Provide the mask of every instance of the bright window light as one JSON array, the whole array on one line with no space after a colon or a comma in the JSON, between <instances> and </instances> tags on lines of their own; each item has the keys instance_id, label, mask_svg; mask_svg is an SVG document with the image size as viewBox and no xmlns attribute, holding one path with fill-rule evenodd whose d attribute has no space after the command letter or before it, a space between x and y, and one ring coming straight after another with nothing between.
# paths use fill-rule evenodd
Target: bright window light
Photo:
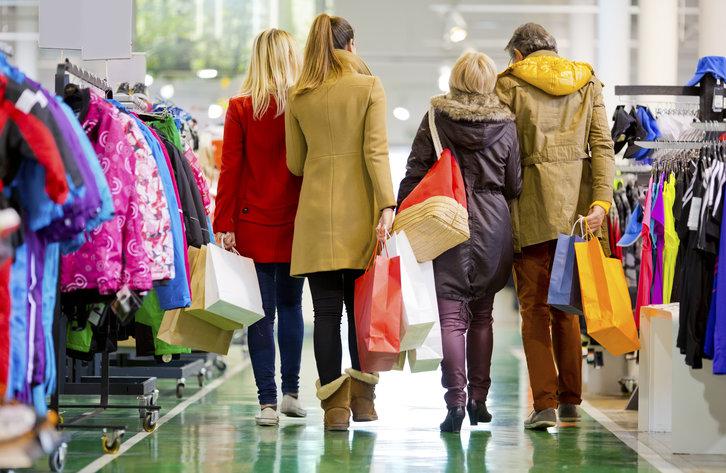
<instances>
[{"instance_id":1,"label":"bright window light","mask_svg":"<svg viewBox=\"0 0 726 473\"><path fill-rule=\"evenodd\" d=\"M223 115L224 111L222 107L220 105L216 104L210 104L208 108L208 117L213 120L219 119Z\"/></svg>"},{"instance_id":2,"label":"bright window light","mask_svg":"<svg viewBox=\"0 0 726 473\"><path fill-rule=\"evenodd\" d=\"M171 99L174 95L175 91L174 86L171 84L166 84L160 88L160 94L163 99L167 100Z\"/></svg>"},{"instance_id":3,"label":"bright window light","mask_svg":"<svg viewBox=\"0 0 726 473\"><path fill-rule=\"evenodd\" d=\"M202 69L196 72L199 79L212 79L218 76L218 71L215 69Z\"/></svg>"},{"instance_id":4,"label":"bright window light","mask_svg":"<svg viewBox=\"0 0 726 473\"><path fill-rule=\"evenodd\" d=\"M393 109L393 114L395 118L401 121L407 121L410 117L410 113L406 108L402 107L397 107Z\"/></svg>"},{"instance_id":5,"label":"bright window light","mask_svg":"<svg viewBox=\"0 0 726 473\"><path fill-rule=\"evenodd\" d=\"M153 84L154 80L154 77L151 75L146 73L144 82L147 87L149 87Z\"/></svg>"}]
</instances>

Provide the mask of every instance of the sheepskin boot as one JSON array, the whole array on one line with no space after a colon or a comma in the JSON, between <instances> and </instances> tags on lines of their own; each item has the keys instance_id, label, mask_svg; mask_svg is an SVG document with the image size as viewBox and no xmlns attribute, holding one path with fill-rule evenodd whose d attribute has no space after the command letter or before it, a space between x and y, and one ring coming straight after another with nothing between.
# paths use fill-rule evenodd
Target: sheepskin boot
<instances>
[{"instance_id":1,"label":"sheepskin boot","mask_svg":"<svg viewBox=\"0 0 726 473\"><path fill-rule=\"evenodd\" d=\"M379 375L376 373L365 373L351 368L345 371L351 378L351 399L350 404L354 422L365 422L379 420L374 406L375 392L375 386L379 380Z\"/></svg>"},{"instance_id":2,"label":"sheepskin boot","mask_svg":"<svg viewBox=\"0 0 726 473\"><path fill-rule=\"evenodd\" d=\"M349 374L345 374L324 386L320 386L320 380L316 381L317 395L321 402L321 406L324 411L324 424L325 430L334 431L343 431L348 429L350 421L351 380Z\"/></svg>"}]
</instances>

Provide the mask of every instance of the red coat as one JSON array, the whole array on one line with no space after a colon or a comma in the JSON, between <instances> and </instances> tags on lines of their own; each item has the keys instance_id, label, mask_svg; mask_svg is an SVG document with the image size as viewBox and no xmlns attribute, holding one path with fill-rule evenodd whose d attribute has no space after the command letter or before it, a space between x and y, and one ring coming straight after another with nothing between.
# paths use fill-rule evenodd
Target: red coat
<instances>
[{"instance_id":1,"label":"red coat","mask_svg":"<svg viewBox=\"0 0 726 473\"><path fill-rule=\"evenodd\" d=\"M237 251L259 263L289 263L291 259L292 236L302 180L289 172L286 161L284 114L275 118L276 106L273 98L265 115L259 120L254 120L251 99L247 97L235 97L230 100L225 122L222 157L222 166L218 186L214 224L214 232L235 232Z\"/></svg>"}]
</instances>

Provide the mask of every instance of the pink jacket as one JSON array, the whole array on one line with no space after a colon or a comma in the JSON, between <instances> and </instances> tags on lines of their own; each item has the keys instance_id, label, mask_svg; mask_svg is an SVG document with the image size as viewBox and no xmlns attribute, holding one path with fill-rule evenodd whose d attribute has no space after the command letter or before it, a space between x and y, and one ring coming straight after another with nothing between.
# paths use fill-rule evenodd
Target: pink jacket
<instances>
[{"instance_id":1,"label":"pink jacket","mask_svg":"<svg viewBox=\"0 0 726 473\"><path fill-rule=\"evenodd\" d=\"M175 276L173 242L169 210L159 172L151 150L136 122L126 114L121 113L119 117L125 130L125 135L136 156L136 187L142 224L143 246L151 263L151 272L152 280L157 281L171 279Z\"/></svg>"},{"instance_id":2,"label":"pink jacket","mask_svg":"<svg viewBox=\"0 0 726 473\"><path fill-rule=\"evenodd\" d=\"M100 294L113 294L126 285L133 290L148 290L152 289L151 262L144 250L142 232L143 221L140 215L138 194L136 188L136 154L126 137L119 111L92 91L88 112L82 125L93 145L110 188L114 204L115 216L88 235L88 240L78 251L62 257L61 268L61 289L66 292L97 288Z\"/></svg>"}]
</instances>

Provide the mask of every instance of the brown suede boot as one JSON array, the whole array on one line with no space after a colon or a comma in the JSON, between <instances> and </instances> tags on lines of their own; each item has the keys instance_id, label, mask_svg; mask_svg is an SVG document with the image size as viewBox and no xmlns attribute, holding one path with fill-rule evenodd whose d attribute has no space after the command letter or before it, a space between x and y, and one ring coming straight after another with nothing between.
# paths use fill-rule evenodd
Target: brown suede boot
<instances>
[{"instance_id":1,"label":"brown suede boot","mask_svg":"<svg viewBox=\"0 0 726 473\"><path fill-rule=\"evenodd\" d=\"M351 378L351 399L350 404L354 422L365 422L379 420L374 405L375 393L375 386L379 380L378 374L374 373L366 373L352 369L347 369L346 372Z\"/></svg>"},{"instance_id":2,"label":"brown suede boot","mask_svg":"<svg viewBox=\"0 0 726 473\"><path fill-rule=\"evenodd\" d=\"M319 380L316 382L317 392L317 396L321 401L321 406L324 411L324 424L325 430L334 431L343 431L348 429L350 421L350 401L351 381L349 375L345 374L335 380L321 387Z\"/></svg>"}]
</instances>

